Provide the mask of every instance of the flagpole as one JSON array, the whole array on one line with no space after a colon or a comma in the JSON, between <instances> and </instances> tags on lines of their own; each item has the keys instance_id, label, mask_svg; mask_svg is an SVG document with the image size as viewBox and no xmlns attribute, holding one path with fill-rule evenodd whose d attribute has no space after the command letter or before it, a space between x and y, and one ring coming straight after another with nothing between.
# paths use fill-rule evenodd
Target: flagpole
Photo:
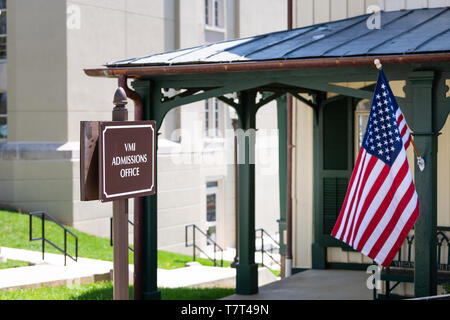
<instances>
[{"instance_id":1,"label":"flagpole","mask_svg":"<svg viewBox=\"0 0 450 320\"><path fill-rule=\"evenodd\" d=\"M425 166L425 164L424 160L420 155L416 146L413 139L411 137L411 145L412 145L417 159L417 163L420 170L423 171ZM382 69L382 65L379 59L374 59L374 63L377 69L380 70Z\"/></svg>"}]
</instances>

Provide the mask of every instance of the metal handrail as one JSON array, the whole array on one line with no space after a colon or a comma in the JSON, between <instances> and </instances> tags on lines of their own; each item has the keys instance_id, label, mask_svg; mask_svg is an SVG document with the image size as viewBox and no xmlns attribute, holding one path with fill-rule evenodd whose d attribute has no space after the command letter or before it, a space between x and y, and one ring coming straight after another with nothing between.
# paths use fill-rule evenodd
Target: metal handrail
<instances>
[{"instance_id":1,"label":"metal handrail","mask_svg":"<svg viewBox=\"0 0 450 320\"><path fill-rule=\"evenodd\" d=\"M113 217L110 217L110 246L113 246ZM128 220L128 223L132 225L133 227L134 225L134 223L130 220ZM129 246L128 245L128 249L133 252L134 252L134 249Z\"/></svg>"},{"instance_id":2,"label":"metal handrail","mask_svg":"<svg viewBox=\"0 0 450 320\"><path fill-rule=\"evenodd\" d=\"M59 222L52 216L46 212L42 211L29 212L29 241L42 240L42 258L44 261L45 249L45 241L51 245L56 249L64 254L64 266L66 266L66 260L67 256L76 262L78 258L78 236L76 235ZM64 249L62 249L55 244L51 241L45 238L45 217L46 217L64 230ZM33 235L32 224L32 217L41 215L41 225L42 223L41 237L33 238L32 233ZM75 258L67 252L67 232L75 239Z\"/></svg>"},{"instance_id":3,"label":"metal handrail","mask_svg":"<svg viewBox=\"0 0 450 320\"><path fill-rule=\"evenodd\" d=\"M185 225L185 247L193 247L193 259L195 262L196 256L196 249L197 249L205 255L208 259L214 263L214 266L217 266L216 252L219 251L221 252L220 266L223 267L223 253L224 249L211 238L196 225L195 224ZM195 233L196 235L196 230L206 237L207 241L211 242L214 246L214 257L212 258L203 250L196 244L196 240ZM193 240L191 244L188 244L188 230L191 226L192 228L192 240Z\"/></svg>"},{"instance_id":4,"label":"metal handrail","mask_svg":"<svg viewBox=\"0 0 450 320\"><path fill-rule=\"evenodd\" d=\"M261 263L264 267L265 266L264 261L264 254L266 254L272 261L281 266L281 263L278 261L272 256L273 252L273 246L271 246L270 252L264 248L264 235L265 235L274 243L278 246L278 251L280 247L279 241L278 243L267 231L262 228L259 228L255 230L255 237L258 232L260 232L261 244L261 249L255 251L260 251L261 253Z\"/></svg>"}]
</instances>

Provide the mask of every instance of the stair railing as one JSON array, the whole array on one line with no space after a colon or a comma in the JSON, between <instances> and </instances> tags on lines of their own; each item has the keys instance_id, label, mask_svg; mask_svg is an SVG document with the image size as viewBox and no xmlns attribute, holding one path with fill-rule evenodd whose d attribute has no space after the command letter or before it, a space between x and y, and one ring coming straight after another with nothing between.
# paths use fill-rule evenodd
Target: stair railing
<instances>
[{"instance_id":1,"label":"stair railing","mask_svg":"<svg viewBox=\"0 0 450 320\"><path fill-rule=\"evenodd\" d=\"M196 250L202 252L209 260L213 262L214 266L218 266L217 255L216 257L217 252L221 252L220 266L223 267L223 248L219 245L209 236L204 232L195 224L185 225L185 247L193 247L193 259L195 262L196 256ZM210 257L197 243L196 236L196 232L200 233L200 234L206 238L207 242L212 243L214 247L213 252L213 257ZM188 243L188 236L190 227L192 230L192 243Z\"/></svg>"},{"instance_id":2,"label":"stair railing","mask_svg":"<svg viewBox=\"0 0 450 320\"><path fill-rule=\"evenodd\" d=\"M29 241L42 240L42 258L44 261L45 249L45 243L49 244L59 251L64 254L64 266L66 266L66 258L68 257L77 262L78 256L78 236L77 236L63 225L60 223L52 216L46 212L42 211L29 212ZM47 219L52 221L64 231L64 250L51 241L45 237L45 222ZM32 218L34 216L40 216L41 220L41 236L33 239ZM70 255L67 250L67 234L71 235L75 240L75 257Z\"/></svg>"}]
</instances>

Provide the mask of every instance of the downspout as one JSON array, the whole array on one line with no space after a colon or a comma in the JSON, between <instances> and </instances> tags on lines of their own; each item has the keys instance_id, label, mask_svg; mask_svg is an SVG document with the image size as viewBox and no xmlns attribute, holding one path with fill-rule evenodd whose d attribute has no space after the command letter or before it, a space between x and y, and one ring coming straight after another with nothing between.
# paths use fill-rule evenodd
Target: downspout
<instances>
[{"instance_id":1,"label":"downspout","mask_svg":"<svg viewBox=\"0 0 450 320\"><path fill-rule=\"evenodd\" d=\"M144 197L139 198L134 198L134 238L133 242L134 246L134 290L133 294L134 300L143 300L143 291L142 287L143 279L143 205ZM141 97L139 94L128 87L127 78L126 76L120 76L118 80L119 86L125 90L126 96L134 101L134 120L136 121L143 120L143 102Z\"/></svg>"},{"instance_id":2,"label":"downspout","mask_svg":"<svg viewBox=\"0 0 450 320\"><path fill-rule=\"evenodd\" d=\"M285 277L291 276L292 272L292 201L291 197L292 189L292 147L293 149L292 140L292 95L287 94L287 187L286 192L287 196L286 207L286 247L285 270ZM293 26L292 15L293 0L288 0L287 7L287 11L288 30L291 30Z\"/></svg>"}]
</instances>

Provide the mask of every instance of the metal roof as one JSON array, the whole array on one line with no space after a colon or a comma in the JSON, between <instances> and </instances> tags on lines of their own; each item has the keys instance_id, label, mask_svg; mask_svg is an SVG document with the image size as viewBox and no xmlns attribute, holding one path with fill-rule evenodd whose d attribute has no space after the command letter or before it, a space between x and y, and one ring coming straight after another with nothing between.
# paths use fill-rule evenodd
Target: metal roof
<instances>
[{"instance_id":1,"label":"metal roof","mask_svg":"<svg viewBox=\"0 0 450 320\"><path fill-rule=\"evenodd\" d=\"M368 29L366 24L369 14L332 22L324 23L286 31L275 32L256 36L207 44L201 46L108 63L107 67L163 66L210 63L223 63L314 58L367 56L382 55L398 55L424 53L450 52L450 7L421 9L381 12L381 29Z\"/></svg>"}]
</instances>

